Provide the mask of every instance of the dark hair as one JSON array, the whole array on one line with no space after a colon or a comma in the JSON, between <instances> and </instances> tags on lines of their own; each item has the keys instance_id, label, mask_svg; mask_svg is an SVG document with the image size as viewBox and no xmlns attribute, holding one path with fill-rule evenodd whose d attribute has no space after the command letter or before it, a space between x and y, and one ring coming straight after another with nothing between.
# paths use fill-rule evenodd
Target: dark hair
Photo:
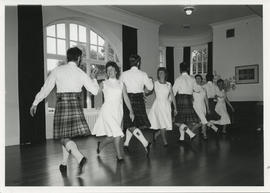
<instances>
[{"instance_id":1,"label":"dark hair","mask_svg":"<svg viewBox=\"0 0 270 193\"><path fill-rule=\"evenodd\" d=\"M106 74L107 72L107 68L109 67L113 67L116 71L116 78L119 79L120 75L120 69L118 65L114 62L112 61L108 61L106 64Z\"/></svg>"},{"instance_id":2,"label":"dark hair","mask_svg":"<svg viewBox=\"0 0 270 193\"><path fill-rule=\"evenodd\" d=\"M212 75L214 74L208 73L206 76L206 80L209 81L213 81L214 76Z\"/></svg>"},{"instance_id":3,"label":"dark hair","mask_svg":"<svg viewBox=\"0 0 270 193\"><path fill-rule=\"evenodd\" d=\"M160 79L159 74L159 72L163 71L165 74L165 80L167 80L167 77L168 73L166 68L164 67L159 67L157 71L157 79L159 80Z\"/></svg>"},{"instance_id":4,"label":"dark hair","mask_svg":"<svg viewBox=\"0 0 270 193\"><path fill-rule=\"evenodd\" d=\"M225 82L221 79L219 79L218 81L217 79L217 84L222 83L223 83Z\"/></svg>"},{"instance_id":5,"label":"dark hair","mask_svg":"<svg viewBox=\"0 0 270 193\"><path fill-rule=\"evenodd\" d=\"M200 79L203 80L202 76L200 74L196 74L198 75L195 75L195 79L198 77L202 78Z\"/></svg>"},{"instance_id":6,"label":"dark hair","mask_svg":"<svg viewBox=\"0 0 270 193\"><path fill-rule=\"evenodd\" d=\"M75 63L82 54L82 51L77 47L71 47L73 48L69 48L67 51L67 62L74 61Z\"/></svg>"},{"instance_id":7,"label":"dark hair","mask_svg":"<svg viewBox=\"0 0 270 193\"><path fill-rule=\"evenodd\" d=\"M189 65L185 62L181 62L183 63L180 63L179 67L180 65L180 73L185 72L189 73Z\"/></svg>"},{"instance_id":8,"label":"dark hair","mask_svg":"<svg viewBox=\"0 0 270 193\"><path fill-rule=\"evenodd\" d=\"M141 57L140 56L136 54L131 54L133 55L130 55L129 59L129 63L130 67L135 66L137 66L138 62L140 67L141 62Z\"/></svg>"}]
</instances>

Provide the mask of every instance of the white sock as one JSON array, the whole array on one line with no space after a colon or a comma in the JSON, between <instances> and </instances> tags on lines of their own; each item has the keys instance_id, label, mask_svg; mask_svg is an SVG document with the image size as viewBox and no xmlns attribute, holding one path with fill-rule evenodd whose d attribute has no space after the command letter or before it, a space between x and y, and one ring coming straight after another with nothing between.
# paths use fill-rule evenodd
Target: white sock
<instances>
[{"instance_id":1,"label":"white sock","mask_svg":"<svg viewBox=\"0 0 270 193\"><path fill-rule=\"evenodd\" d=\"M188 127L185 131L189 136L191 138L193 138L195 135Z\"/></svg>"},{"instance_id":2,"label":"white sock","mask_svg":"<svg viewBox=\"0 0 270 193\"><path fill-rule=\"evenodd\" d=\"M148 142L145 138L142 132L137 128L136 128L133 133L133 134L143 145L145 148L148 144Z\"/></svg>"},{"instance_id":3,"label":"white sock","mask_svg":"<svg viewBox=\"0 0 270 193\"><path fill-rule=\"evenodd\" d=\"M80 162L84 156L80 153L75 142L70 140L70 142L69 140L66 144L66 149L71 152L71 153L75 158L78 162L79 164Z\"/></svg>"},{"instance_id":4,"label":"white sock","mask_svg":"<svg viewBox=\"0 0 270 193\"><path fill-rule=\"evenodd\" d=\"M66 148L62 145L63 156L62 165L65 165L66 167L68 159L69 155L69 153Z\"/></svg>"},{"instance_id":5,"label":"white sock","mask_svg":"<svg viewBox=\"0 0 270 193\"><path fill-rule=\"evenodd\" d=\"M185 132L183 128L181 127L182 125L179 127L180 137L180 139L178 140L183 141L185 136Z\"/></svg>"},{"instance_id":6,"label":"white sock","mask_svg":"<svg viewBox=\"0 0 270 193\"><path fill-rule=\"evenodd\" d=\"M126 132L126 136L124 144L124 146L128 146L130 141L132 137L132 134L127 128Z\"/></svg>"},{"instance_id":7,"label":"white sock","mask_svg":"<svg viewBox=\"0 0 270 193\"><path fill-rule=\"evenodd\" d=\"M214 124L209 122L207 125L208 126L214 130L216 133L218 130L218 129Z\"/></svg>"}]
</instances>

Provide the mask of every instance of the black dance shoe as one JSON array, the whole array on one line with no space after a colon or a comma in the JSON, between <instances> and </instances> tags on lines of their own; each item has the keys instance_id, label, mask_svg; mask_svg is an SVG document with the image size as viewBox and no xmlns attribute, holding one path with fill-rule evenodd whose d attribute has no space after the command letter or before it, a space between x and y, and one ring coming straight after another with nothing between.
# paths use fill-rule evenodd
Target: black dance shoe
<instances>
[{"instance_id":1,"label":"black dance shoe","mask_svg":"<svg viewBox=\"0 0 270 193\"><path fill-rule=\"evenodd\" d=\"M67 175L67 166L62 164L59 166L59 170L60 170L62 176L66 177Z\"/></svg>"},{"instance_id":2,"label":"black dance shoe","mask_svg":"<svg viewBox=\"0 0 270 193\"><path fill-rule=\"evenodd\" d=\"M100 143L102 142L98 141L97 144L97 148L96 151L98 155L100 152Z\"/></svg>"},{"instance_id":3,"label":"black dance shoe","mask_svg":"<svg viewBox=\"0 0 270 193\"><path fill-rule=\"evenodd\" d=\"M148 142L148 144L145 148L146 152L146 156L149 157L150 152L151 142Z\"/></svg>"},{"instance_id":4,"label":"black dance shoe","mask_svg":"<svg viewBox=\"0 0 270 193\"><path fill-rule=\"evenodd\" d=\"M87 161L86 157L83 157L79 164L78 169L78 175L81 175L83 173L83 169Z\"/></svg>"}]
</instances>

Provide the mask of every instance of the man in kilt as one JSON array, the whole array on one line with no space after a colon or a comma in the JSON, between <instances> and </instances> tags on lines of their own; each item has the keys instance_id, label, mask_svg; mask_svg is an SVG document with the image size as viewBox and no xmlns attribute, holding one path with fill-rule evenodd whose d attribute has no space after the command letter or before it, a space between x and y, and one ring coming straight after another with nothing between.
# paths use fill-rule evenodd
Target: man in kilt
<instances>
[{"instance_id":1,"label":"man in kilt","mask_svg":"<svg viewBox=\"0 0 270 193\"><path fill-rule=\"evenodd\" d=\"M122 73L121 80L125 84L134 114L134 119L133 121L130 119L129 112L126 106L124 106L124 110L123 125L124 129L126 129L126 138L124 144L124 149L128 149L129 143L133 135L142 143L145 149L148 157L150 151L150 147L151 143L146 140L143 134L139 128L149 128L151 125L149 121L147 116L144 98L144 86L149 90L153 90L153 82L144 71L139 70L141 62L141 57L138 55L132 55L129 57L130 69Z\"/></svg>"},{"instance_id":2,"label":"man in kilt","mask_svg":"<svg viewBox=\"0 0 270 193\"><path fill-rule=\"evenodd\" d=\"M54 116L53 133L53 139L60 139L63 153L63 160L59 168L63 176L67 174L67 163L69 154L72 154L78 162L78 176L83 172L83 168L87 160L78 149L76 144L71 138L82 136L86 136L90 134L89 127L84 116L80 98L83 85L89 92L95 95L98 94L99 86L95 78L97 70L92 70L90 77L78 67L81 62L82 52L78 47L74 47L67 50L67 62L69 63L57 67L51 72L40 91L37 94L33 103L30 109L30 113L33 117L36 112L37 106L43 99L47 97L54 87L56 86L57 92L56 96L57 98Z\"/></svg>"},{"instance_id":3,"label":"man in kilt","mask_svg":"<svg viewBox=\"0 0 270 193\"><path fill-rule=\"evenodd\" d=\"M176 104L178 113L177 114L175 118L175 124L179 127L180 137L180 142L185 140L184 139L184 138L186 132L192 140L195 136L195 134L191 131L194 130L200 126L200 120L195 111L193 108L193 92L198 92L200 91L196 91L195 83L195 79L189 76L188 72L189 70L189 66L187 63L183 62L181 63L180 64L180 73L181 75L176 79L174 84L173 87L173 91L176 96Z\"/></svg>"}]
</instances>

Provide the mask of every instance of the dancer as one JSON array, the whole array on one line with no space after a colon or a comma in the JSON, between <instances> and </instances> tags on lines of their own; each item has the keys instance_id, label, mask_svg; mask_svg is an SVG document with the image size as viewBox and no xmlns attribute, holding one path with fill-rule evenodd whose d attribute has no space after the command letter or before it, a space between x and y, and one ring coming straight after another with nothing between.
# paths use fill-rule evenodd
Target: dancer
<instances>
[{"instance_id":1,"label":"dancer","mask_svg":"<svg viewBox=\"0 0 270 193\"><path fill-rule=\"evenodd\" d=\"M216 93L217 89L218 90L217 86L213 83L213 78L215 77L211 74L209 72L206 76L207 83L204 86L203 84L203 88L207 91L206 92L208 98L209 108L209 112L208 112L206 117L208 121L215 120L219 120L220 118L220 117L215 110L216 102L216 97L215 99Z\"/></svg>"},{"instance_id":2,"label":"dancer","mask_svg":"<svg viewBox=\"0 0 270 193\"><path fill-rule=\"evenodd\" d=\"M148 115L150 123L151 123L151 129L159 131L155 132L154 139L155 140L156 140L160 133L165 147L169 146L166 138L166 130L172 130L172 123L171 104L171 100L172 100L174 107L174 112L175 116L177 114L175 98L173 93L171 84L170 83L166 81L167 76L167 72L166 68L162 67L160 67L157 71L157 76L158 80L154 82L154 92L156 97L154 102Z\"/></svg>"},{"instance_id":3,"label":"dancer","mask_svg":"<svg viewBox=\"0 0 270 193\"><path fill-rule=\"evenodd\" d=\"M101 90L103 91L104 95L104 103L101 108L96 122L94 126L92 134L98 136L102 136L106 135L107 136L102 142L98 140L97 147L97 153L99 154L102 149L107 145L114 142L114 146L116 150L117 155L116 157L118 161L122 161L123 157L120 150L120 140L124 135L122 131L121 124L123 116L123 97L125 103L129 110L131 120L133 120L134 116L129 99L127 95L126 89L122 82L119 81L120 72L119 68L115 62L109 61L106 65L106 71L108 79L103 82L101 86Z\"/></svg>"},{"instance_id":4,"label":"dancer","mask_svg":"<svg viewBox=\"0 0 270 193\"><path fill-rule=\"evenodd\" d=\"M82 174L85 165L87 161L86 157L79 151L77 145L72 139L73 137L84 136L91 134L83 113L80 97L83 85L89 92L95 95L97 94L99 87L96 79L95 78L97 70L93 69L90 75L90 77L78 67L81 64L82 52L78 47L74 47L67 50L67 64L61 65L54 69L48 77L40 91L36 96L34 101L30 109L30 113L33 117L37 111L37 106L42 100L48 96L56 84L57 92L56 96L57 98L54 116L53 133L53 139L60 139L62 146L63 156L63 160L59 168L63 176L66 175L67 169L67 161L70 153L74 156L78 163L78 175Z\"/></svg>"},{"instance_id":5,"label":"dancer","mask_svg":"<svg viewBox=\"0 0 270 193\"><path fill-rule=\"evenodd\" d=\"M224 89L224 81L221 79L220 78L217 82L218 88L216 95L217 99L217 103L215 109L215 111L219 114L221 118L219 120L215 121L210 121L215 124L221 125L223 126L222 133L226 134L226 128L228 124L231 124L230 118L228 113L227 111L226 104L230 107L233 112L234 112L234 108L233 107L229 101L227 97L226 93Z\"/></svg>"},{"instance_id":6,"label":"dancer","mask_svg":"<svg viewBox=\"0 0 270 193\"><path fill-rule=\"evenodd\" d=\"M202 80L203 80L201 75L197 75L195 76L196 84L196 90L200 91L198 92L193 92L193 99L194 99L193 103L193 107L198 116L199 117L202 124L202 131L203 137L206 141L207 137L206 130L207 126L208 126L214 130L216 133L218 129L213 123L207 121L206 118L206 112L209 112L208 98L207 97L205 89L202 86Z\"/></svg>"},{"instance_id":7,"label":"dancer","mask_svg":"<svg viewBox=\"0 0 270 193\"><path fill-rule=\"evenodd\" d=\"M196 90L195 83L195 79L188 75L189 68L188 64L184 62L183 62L181 63L180 64L180 73L181 75L176 79L174 84L173 87L173 92L176 96L177 112L178 110L178 112L175 118L175 123L179 128L180 136L179 140L180 142L184 141L184 136L186 132L189 136L191 140L195 137L195 133L191 132L201 126L200 121L196 113L193 108L193 97L192 95L194 91L198 92L200 92Z\"/></svg>"},{"instance_id":8,"label":"dancer","mask_svg":"<svg viewBox=\"0 0 270 193\"><path fill-rule=\"evenodd\" d=\"M124 149L128 150L128 146L131 139L133 135L142 143L148 156L150 152L150 147L151 143L146 140L143 134L139 128L148 128L151 126L147 116L145 105L144 96L144 85L150 92L153 88L153 81L149 78L145 72L139 70L141 62L141 57L138 55L131 55L129 58L130 66L131 68L123 73L121 77L122 81L126 87L127 91L135 117L133 121L130 119L128 110L124 105L124 111L123 126L126 131L126 138L124 144Z\"/></svg>"}]
</instances>

